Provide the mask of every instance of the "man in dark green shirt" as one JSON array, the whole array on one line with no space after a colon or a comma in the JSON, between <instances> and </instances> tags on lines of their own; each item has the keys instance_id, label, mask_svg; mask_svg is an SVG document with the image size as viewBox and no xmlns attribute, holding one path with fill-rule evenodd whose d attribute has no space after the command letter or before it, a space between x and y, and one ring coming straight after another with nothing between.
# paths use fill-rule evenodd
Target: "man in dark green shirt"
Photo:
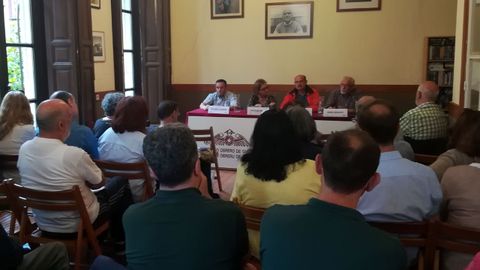
<instances>
[{"instance_id":1,"label":"man in dark green shirt","mask_svg":"<svg viewBox=\"0 0 480 270\"><path fill-rule=\"evenodd\" d=\"M176 123L167 125L154 131L146 136L143 147L144 154L150 166L155 173L160 184L160 188L155 197L145 202L133 205L124 214L123 221L126 237L126 255L129 269L140 269L144 270L153 269L241 269L245 258L248 252L248 239L244 217L240 210L233 203L220 200L213 200L209 198L206 186L206 179L201 170L197 152L197 148L193 135L189 129L182 124Z\"/></svg>"},{"instance_id":2,"label":"man in dark green shirt","mask_svg":"<svg viewBox=\"0 0 480 270\"><path fill-rule=\"evenodd\" d=\"M406 268L406 258L405 253L398 239L369 226L359 212L355 210L358 201L362 194L371 190L379 183L380 179L376 171L379 161L380 151L378 146L365 132L357 130L350 130L332 134L322 152L322 159L317 155L316 162L317 172L322 175L322 189L317 198L312 198L306 205L286 206L276 205L267 210L263 218L261 226L261 243L260 251L263 270L302 269L338 269L398 270Z\"/></svg>"}]
</instances>

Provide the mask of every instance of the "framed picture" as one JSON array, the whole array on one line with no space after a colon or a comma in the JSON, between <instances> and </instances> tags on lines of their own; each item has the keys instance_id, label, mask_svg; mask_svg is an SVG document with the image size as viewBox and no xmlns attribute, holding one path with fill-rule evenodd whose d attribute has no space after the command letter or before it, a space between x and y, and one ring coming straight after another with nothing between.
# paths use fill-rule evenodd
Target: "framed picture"
<instances>
[{"instance_id":1,"label":"framed picture","mask_svg":"<svg viewBox=\"0 0 480 270\"><path fill-rule=\"evenodd\" d=\"M380 10L381 8L381 0L337 0L337 12L354 11L361 11Z\"/></svg>"},{"instance_id":2,"label":"framed picture","mask_svg":"<svg viewBox=\"0 0 480 270\"><path fill-rule=\"evenodd\" d=\"M216 19L237 18L244 18L244 0L210 0L211 8L211 19Z\"/></svg>"},{"instance_id":3,"label":"framed picture","mask_svg":"<svg viewBox=\"0 0 480 270\"><path fill-rule=\"evenodd\" d=\"M100 3L101 0L90 0L91 4L92 9L93 8L100 9L101 5L101 1Z\"/></svg>"},{"instance_id":4,"label":"framed picture","mask_svg":"<svg viewBox=\"0 0 480 270\"><path fill-rule=\"evenodd\" d=\"M104 32L94 32L92 33L93 47L93 52L94 62L103 62L106 60L105 53L105 36Z\"/></svg>"},{"instance_id":5,"label":"framed picture","mask_svg":"<svg viewBox=\"0 0 480 270\"><path fill-rule=\"evenodd\" d=\"M266 3L265 28L265 39L289 39L308 38L312 38L313 34L313 1L309 1L307 2L288 2Z\"/></svg>"}]
</instances>

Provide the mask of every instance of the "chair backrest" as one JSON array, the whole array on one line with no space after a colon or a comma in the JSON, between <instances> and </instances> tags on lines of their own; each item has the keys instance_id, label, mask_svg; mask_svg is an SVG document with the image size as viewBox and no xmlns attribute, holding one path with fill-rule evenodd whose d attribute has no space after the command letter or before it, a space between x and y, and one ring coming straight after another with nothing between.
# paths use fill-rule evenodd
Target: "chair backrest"
<instances>
[{"instance_id":1,"label":"chair backrest","mask_svg":"<svg viewBox=\"0 0 480 270\"><path fill-rule=\"evenodd\" d=\"M79 213L80 220L76 240L68 240L75 243L75 269L79 269L81 253L84 248L83 244L84 235L94 251L96 256L101 255L101 250L97 238L97 234L101 231L105 231L108 227L108 222L104 222L99 228L97 233L93 227L81 194L79 187L75 184L71 189L62 191L40 191L24 187L15 183L10 179L6 184L7 195L10 202L14 209L15 215L20 216L20 230L19 237L21 243L29 242L40 243L54 241L59 239L44 237L36 233L33 229L34 227L27 214L27 209L35 209L49 211L74 211ZM66 240L60 240L65 242Z\"/></svg>"},{"instance_id":2,"label":"chair backrest","mask_svg":"<svg viewBox=\"0 0 480 270\"><path fill-rule=\"evenodd\" d=\"M9 209L8 211L10 214L9 235L13 235L15 231L16 220L16 216L13 211L9 211L13 208L11 205L8 197L7 196L7 189L6 185L8 181L14 181L14 180L10 178L11 179L4 179L0 184L0 209Z\"/></svg>"},{"instance_id":3,"label":"chair backrest","mask_svg":"<svg viewBox=\"0 0 480 270\"><path fill-rule=\"evenodd\" d=\"M422 249L424 253L424 269L433 269L434 257L434 252L433 254L430 252L432 248L432 238L433 238L431 229L432 223L431 221L425 221L423 222L403 222L399 223L389 222L369 222L370 225L388 233L398 236L399 239L404 247L417 247Z\"/></svg>"},{"instance_id":4,"label":"chair backrest","mask_svg":"<svg viewBox=\"0 0 480 270\"><path fill-rule=\"evenodd\" d=\"M238 204L238 205L245 217L247 228L252 230L259 231L260 231L260 226L262 218L264 214L265 210L264 208L260 208L248 206L240 204Z\"/></svg>"},{"instance_id":5,"label":"chair backrest","mask_svg":"<svg viewBox=\"0 0 480 270\"><path fill-rule=\"evenodd\" d=\"M415 155L414 157L416 162L423 164L428 166L429 165L436 161L436 160L438 157L437 155L433 155L421 154L415 153Z\"/></svg>"},{"instance_id":6,"label":"chair backrest","mask_svg":"<svg viewBox=\"0 0 480 270\"><path fill-rule=\"evenodd\" d=\"M104 176L107 177L121 176L126 178L130 180L139 179L145 179L144 188L144 196L143 200L146 200L152 197L154 193L152 188L153 180L150 175L150 171L147 163L145 160L140 162L132 163L123 163L107 161L99 160L93 160L96 164L102 171Z\"/></svg>"},{"instance_id":7,"label":"chair backrest","mask_svg":"<svg viewBox=\"0 0 480 270\"><path fill-rule=\"evenodd\" d=\"M474 254L480 251L480 230L453 225L437 220L436 220L434 224L434 233L435 237L434 241L435 249L439 249L463 253Z\"/></svg>"},{"instance_id":8,"label":"chair backrest","mask_svg":"<svg viewBox=\"0 0 480 270\"><path fill-rule=\"evenodd\" d=\"M200 142L209 143L210 145L209 147L212 152L213 158L213 162L215 166L215 169L214 167L216 173L215 178L217 179L220 192L221 191L223 191L222 185L220 177L220 172L217 155L217 152L215 144L215 140L214 136L213 127L208 128L210 129L191 129L195 139L195 141Z\"/></svg>"}]
</instances>

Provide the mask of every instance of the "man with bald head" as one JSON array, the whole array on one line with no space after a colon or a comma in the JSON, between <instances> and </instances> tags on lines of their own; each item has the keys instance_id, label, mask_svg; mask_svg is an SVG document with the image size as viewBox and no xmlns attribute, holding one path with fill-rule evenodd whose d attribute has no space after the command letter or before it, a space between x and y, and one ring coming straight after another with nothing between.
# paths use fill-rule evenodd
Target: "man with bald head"
<instances>
[{"instance_id":1,"label":"man with bald head","mask_svg":"<svg viewBox=\"0 0 480 270\"><path fill-rule=\"evenodd\" d=\"M17 165L24 187L45 191L58 191L70 189L75 185L79 186L88 214L92 223L101 215L111 217L116 212L123 212L131 201L127 179L115 179L108 182L104 189L94 194L89 187L98 188L103 187L103 179L101 171L86 152L80 148L66 145L64 141L69 137L72 120L72 111L68 104L58 99L51 99L41 102L37 109L36 119L39 130L39 136L23 144L19 151L19 157ZM77 231L79 217L71 213L34 210L36 222L42 231L57 233L72 233ZM121 229L117 228L117 236L121 238ZM120 220L121 216L116 219Z\"/></svg>"},{"instance_id":2,"label":"man with bald head","mask_svg":"<svg viewBox=\"0 0 480 270\"><path fill-rule=\"evenodd\" d=\"M300 105L303 107L311 107L313 112L317 112L318 110L320 98L317 90L307 85L307 79L305 75L299 75L295 76L294 81L294 85L295 85L294 89L289 92L284 98L280 105L280 109L285 109L290 106L296 105Z\"/></svg>"},{"instance_id":3,"label":"man with bald head","mask_svg":"<svg viewBox=\"0 0 480 270\"><path fill-rule=\"evenodd\" d=\"M70 129L70 135L65 139L65 144L78 147L82 149L88 153L92 159L99 159L98 144L97 139L91 129L84 125L79 124L78 119L78 107L74 97L72 94L66 91L59 90L53 93L50 97L50 99L57 99L61 100L67 104L69 108L72 115L72 123Z\"/></svg>"},{"instance_id":4,"label":"man with bald head","mask_svg":"<svg viewBox=\"0 0 480 270\"><path fill-rule=\"evenodd\" d=\"M355 85L355 81L352 77L344 76L341 81L339 89L332 91L327 98L323 105L324 108L344 108L348 109L354 113L355 105L359 98L359 95L356 89Z\"/></svg>"},{"instance_id":5,"label":"man with bald head","mask_svg":"<svg viewBox=\"0 0 480 270\"><path fill-rule=\"evenodd\" d=\"M440 106L435 103L439 92L439 87L435 82L429 81L424 81L417 89L415 100L416 107L410 110L403 115L400 120L400 127L406 141L410 143L416 153L438 155L445 151L447 138L448 116L442 110Z\"/></svg>"}]
</instances>

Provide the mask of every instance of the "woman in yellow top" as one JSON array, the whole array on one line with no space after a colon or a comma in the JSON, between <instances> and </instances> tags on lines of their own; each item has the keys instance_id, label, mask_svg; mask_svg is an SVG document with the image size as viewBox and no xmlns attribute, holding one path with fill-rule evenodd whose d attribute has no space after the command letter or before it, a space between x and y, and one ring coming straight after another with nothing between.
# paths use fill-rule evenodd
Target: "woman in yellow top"
<instances>
[{"instance_id":1,"label":"woman in yellow top","mask_svg":"<svg viewBox=\"0 0 480 270\"><path fill-rule=\"evenodd\" d=\"M315 170L315 162L311 160L305 160L302 156L301 143L295 132L293 125L284 111L269 110L259 117L255 125L251 140L251 147L241 159L241 163L238 167L231 199L241 204L262 208L267 208L275 204L289 205L294 204L305 204L312 197L316 196L320 191L320 177ZM250 250L252 255L259 258L259 232L249 230Z\"/></svg>"}]
</instances>

